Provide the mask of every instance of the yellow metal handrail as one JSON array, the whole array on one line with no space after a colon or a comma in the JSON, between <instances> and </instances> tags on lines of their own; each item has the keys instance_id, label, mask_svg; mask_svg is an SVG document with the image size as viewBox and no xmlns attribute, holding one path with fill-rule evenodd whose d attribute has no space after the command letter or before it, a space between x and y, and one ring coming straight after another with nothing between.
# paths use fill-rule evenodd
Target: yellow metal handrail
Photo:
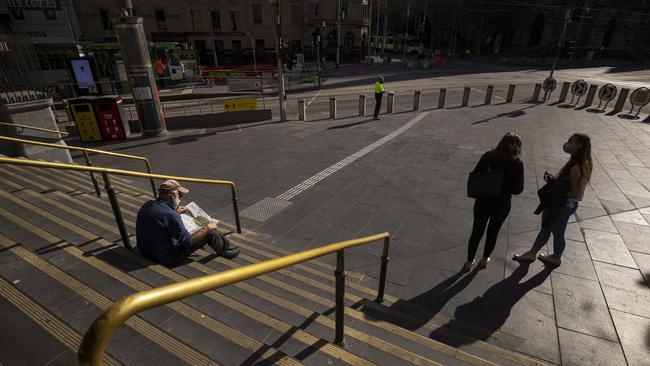
<instances>
[{"instance_id":1,"label":"yellow metal handrail","mask_svg":"<svg viewBox=\"0 0 650 366\"><path fill-rule=\"evenodd\" d=\"M191 183L219 185L226 185L230 187L236 223L237 232L241 234L241 228L236 191L236 187L234 182L225 180L217 180L197 178L192 178L177 176L138 172L119 169L107 168L50 162L14 158L0 157L0 164L6 164L30 166L44 168L81 171L101 173L103 177L107 194L108 194L122 239L126 247L130 248L129 237L121 213L115 192L110 179L110 174L120 175L141 178L165 180L171 179Z\"/></svg>"},{"instance_id":2,"label":"yellow metal handrail","mask_svg":"<svg viewBox=\"0 0 650 366\"><path fill-rule=\"evenodd\" d=\"M78 351L78 360L81 365L103 365L103 354L114 332L131 317L143 311L253 278L326 255L337 252L337 267L335 272L336 282L336 312L335 343L344 347L344 333L343 335L345 273L344 266L344 249L367 244L384 239L378 295L376 301L382 302L384 292L390 242L390 236L388 232L330 244L317 248L221 272L190 279L132 294L113 304L97 318L85 334Z\"/></svg>"},{"instance_id":3,"label":"yellow metal handrail","mask_svg":"<svg viewBox=\"0 0 650 366\"><path fill-rule=\"evenodd\" d=\"M0 140L11 141L11 142L28 144L68 150L83 151L87 167L93 165L89 157L89 153L105 155L119 157L134 160L139 160L144 162L147 170L147 173L152 174L151 167L148 159L144 157L94 149L74 146L56 144L30 140L4 136L0 136ZM98 184L94 176L91 171L91 177L97 195L100 196L101 192ZM157 192L154 180L149 178L154 197L156 196Z\"/></svg>"},{"instance_id":4,"label":"yellow metal handrail","mask_svg":"<svg viewBox=\"0 0 650 366\"><path fill-rule=\"evenodd\" d=\"M16 124L12 123L0 122L0 125L12 127L16 127L25 129L29 129L38 131L47 132L55 134L58 134L62 136L67 136L70 134L69 133L57 130L43 128L30 126L26 125Z\"/></svg>"}]
</instances>

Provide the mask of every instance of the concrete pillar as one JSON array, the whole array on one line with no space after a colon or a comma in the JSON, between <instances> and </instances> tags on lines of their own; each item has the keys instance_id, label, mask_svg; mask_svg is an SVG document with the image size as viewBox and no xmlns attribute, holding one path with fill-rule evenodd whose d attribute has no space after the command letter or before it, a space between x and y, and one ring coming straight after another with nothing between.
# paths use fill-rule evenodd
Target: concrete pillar
<instances>
[{"instance_id":1,"label":"concrete pillar","mask_svg":"<svg viewBox=\"0 0 650 366\"><path fill-rule=\"evenodd\" d=\"M444 108L446 95L446 90L445 88L441 88L440 90L438 108L440 109Z\"/></svg>"},{"instance_id":2,"label":"concrete pillar","mask_svg":"<svg viewBox=\"0 0 650 366\"><path fill-rule=\"evenodd\" d=\"M6 104L0 104L0 121L4 122L57 130L56 120L52 110L53 103L52 98L32 101ZM0 153L10 156L22 156L32 159L43 159L49 161L58 161L66 163L73 163L72 159L68 150L24 144L18 144L2 141L0 141ZM18 127L0 126L0 133L12 137L43 141L43 142L54 143L62 145L67 145L59 136L51 133L25 129Z\"/></svg>"},{"instance_id":3,"label":"concrete pillar","mask_svg":"<svg viewBox=\"0 0 650 366\"><path fill-rule=\"evenodd\" d=\"M414 94L413 109L413 111L417 111L420 109L421 91L416 90Z\"/></svg>"},{"instance_id":4,"label":"concrete pillar","mask_svg":"<svg viewBox=\"0 0 650 366\"><path fill-rule=\"evenodd\" d=\"M330 96L329 102L330 101L329 105L329 109L330 119L336 119L337 117L337 106L336 97L334 96Z\"/></svg>"},{"instance_id":5,"label":"concrete pillar","mask_svg":"<svg viewBox=\"0 0 650 366\"><path fill-rule=\"evenodd\" d=\"M615 113L622 111L625 106L630 89L628 88L622 88L614 108L612 112Z\"/></svg>"},{"instance_id":6,"label":"concrete pillar","mask_svg":"<svg viewBox=\"0 0 650 366\"><path fill-rule=\"evenodd\" d=\"M394 92L388 92L387 107L387 112L388 114L393 113L394 107Z\"/></svg>"},{"instance_id":7,"label":"concrete pillar","mask_svg":"<svg viewBox=\"0 0 650 366\"><path fill-rule=\"evenodd\" d=\"M542 84L540 83L536 83L531 101L531 103L539 103L539 98L542 86Z\"/></svg>"},{"instance_id":8,"label":"concrete pillar","mask_svg":"<svg viewBox=\"0 0 650 366\"><path fill-rule=\"evenodd\" d=\"M509 87L506 99L506 103L511 103L513 100L515 90L516 86L515 84L510 84Z\"/></svg>"},{"instance_id":9,"label":"concrete pillar","mask_svg":"<svg viewBox=\"0 0 650 366\"><path fill-rule=\"evenodd\" d=\"M485 105L491 104L491 101L493 93L494 86L490 85L487 86L485 101L484 102Z\"/></svg>"},{"instance_id":10,"label":"concrete pillar","mask_svg":"<svg viewBox=\"0 0 650 366\"><path fill-rule=\"evenodd\" d=\"M306 121L306 107L304 99L299 99L298 102L298 108L299 120L304 121Z\"/></svg>"},{"instance_id":11,"label":"concrete pillar","mask_svg":"<svg viewBox=\"0 0 650 366\"><path fill-rule=\"evenodd\" d=\"M462 106L467 106L468 104L470 93L470 87L466 86L464 89L462 101Z\"/></svg>"},{"instance_id":12,"label":"concrete pillar","mask_svg":"<svg viewBox=\"0 0 650 366\"><path fill-rule=\"evenodd\" d=\"M593 103L594 98L596 94L598 87L598 85L593 84L591 85L590 86L587 95L584 105L585 106L591 106Z\"/></svg>"},{"instance_id":13,"label":"concrete pillar","mask_svg":"<svg viewBox=\"0 0 650 366\"><path fill-rule=\"evenodd\" d=\"M366 112L366 96L365 94L361 94L360 96L359 94L359 116L365 116Z\"/></svg>"},{"instance_id":14,"label":"concrete pillar","mask_svg":"<svg viewBox=\"0 0 650 366\"><path fill-rule=\"evenodd\" d=\"M563 84L558 101L562 103L566 101L566 98L568 94L571 84L570 82L563 82Z\"/></svg>"}]
</instances>

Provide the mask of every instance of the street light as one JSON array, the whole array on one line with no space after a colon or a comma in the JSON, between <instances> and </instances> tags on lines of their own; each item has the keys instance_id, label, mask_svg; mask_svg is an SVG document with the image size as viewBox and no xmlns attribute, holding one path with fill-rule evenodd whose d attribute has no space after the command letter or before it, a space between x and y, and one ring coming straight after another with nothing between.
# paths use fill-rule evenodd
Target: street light
<instances>
[{"instance_id":1,"label":"street light","mask_svg":"<svg viewBox=\"0 0 650 366\"><path fill-rule=\"evenodd\" d=\"M274 25L275 45L278 81L278 90L280 113L280 118L282 122L286 121L286 103L283 70L281 51L282 45L281 26L280 7L279 0L269 0L269 4L273 6Z\"/></svg>"},{"instance_id":2,"label":"street light","mask_svg":"<svg viewBox=\"0 0 650 366\"><path fill-rule=\"evenodd\" d=\"M549 78L552 78L554 73L555 68L558 60L566 30L568 22L570 21L571 15L571 10L567 9L565 13L565 21L563 27L562 32L558 41L558 49L555 56L550 73Z\"/></svg>"}]
</instances>

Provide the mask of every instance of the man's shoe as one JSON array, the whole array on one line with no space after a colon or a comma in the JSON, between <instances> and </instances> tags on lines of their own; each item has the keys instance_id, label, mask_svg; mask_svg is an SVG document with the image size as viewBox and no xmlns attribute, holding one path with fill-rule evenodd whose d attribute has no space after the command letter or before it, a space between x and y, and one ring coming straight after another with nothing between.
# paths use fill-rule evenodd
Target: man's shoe
<instances>
[{"instance_id":1,"label":"man's shoe","mask_svg":"<svg viewBox=\"0 0 650 366\"><path fill-rule=\"evenodd\" d=\"M240 251L240 248L235 246L231 246L231 247L227 249L223 252L221 256L227 259L231 259L235 258L239 255Z\"/></svg>"}]
</instances>

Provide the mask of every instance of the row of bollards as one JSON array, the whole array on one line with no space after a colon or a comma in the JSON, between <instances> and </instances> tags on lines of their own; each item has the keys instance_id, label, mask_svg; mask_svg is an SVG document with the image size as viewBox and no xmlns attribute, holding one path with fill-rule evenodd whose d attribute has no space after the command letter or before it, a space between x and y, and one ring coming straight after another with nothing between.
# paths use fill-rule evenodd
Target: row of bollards
<instances>
[{"instance_id":1,"label":"row of bollards","mask_svg":"<svg viewBox=\"0 0 650 366\"><path fill-rule=\"evenodd\" d=\"M329 96L329 119L337 119L337 100L336 96ZM298 99L298 117L302 122L307 120L306 110L307 106L304 99ZM393 113L395 102L395 92L387 92L386 113L389 114ZM364 94L360 94L359 99L358 116L365 116L367 111L366 104L367 96ZM422 91L416 90L413 97L413 104L412 111L420 111ZM445 108L447 89L441 87L438 100L438 108L441 109ZM488 85L485 94L484 104L489 105L492 101L494 89L494 85ZM465 86L463 92L461 106L467 106L469 102L471 87ZM510 83L506 99L506 103L511 103L513 99L516 86Z\"/></svg>"}]
</instances>

